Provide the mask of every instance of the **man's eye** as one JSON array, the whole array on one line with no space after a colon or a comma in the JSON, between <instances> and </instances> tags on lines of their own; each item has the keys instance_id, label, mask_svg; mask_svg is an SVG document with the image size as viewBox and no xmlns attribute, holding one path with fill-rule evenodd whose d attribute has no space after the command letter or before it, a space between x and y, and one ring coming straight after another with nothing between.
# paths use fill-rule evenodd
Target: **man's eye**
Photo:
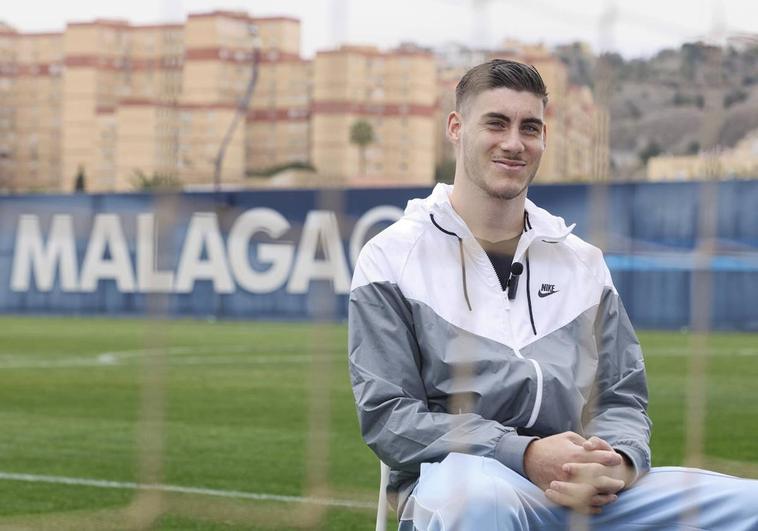
<instances>
[{"instance_id":1,"label":"man's eye","mask_svg":"<svg viewBox=\"0 0 758 531\"><path fill-rule=\"evenodd\" d=\"M539 134L541 130L537 126L529 125L528 126L524 126L523 129L526 133L531 134Z\"/></svg>"},{"instance_id":2,"label":"man's eye","mask_svg":"<svg viewBox=\"0 0 758 531\"><path fill-rule=\"evenodd\" d=\"M488 122L487 126L494 128L500 128L504 127L504 123L503 122L495 121L491 121L493 122Z\"/></svg>"}]
</instances>

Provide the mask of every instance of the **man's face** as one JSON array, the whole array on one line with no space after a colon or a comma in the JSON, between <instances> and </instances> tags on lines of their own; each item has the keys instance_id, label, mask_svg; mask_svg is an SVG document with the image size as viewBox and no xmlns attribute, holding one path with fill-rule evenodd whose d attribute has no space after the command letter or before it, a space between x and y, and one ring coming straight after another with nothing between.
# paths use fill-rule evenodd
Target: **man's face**
<instances>
[{"instance_id":1,"label":"man's face","mask_svg":"<svg viewBox=\"0 0 758 531\"><path fill-rule=\"evenodd\" d=\"M544 105L540 97L529 92L500 87L482 92L465 102L460 112L451 114L448 123L448 134L458 148L458 164L463 164L463 177L489 195L501 199L512 199L524 193L537 172L546 141L546 128L544 122Z\"/></svg>"}]
</instances>

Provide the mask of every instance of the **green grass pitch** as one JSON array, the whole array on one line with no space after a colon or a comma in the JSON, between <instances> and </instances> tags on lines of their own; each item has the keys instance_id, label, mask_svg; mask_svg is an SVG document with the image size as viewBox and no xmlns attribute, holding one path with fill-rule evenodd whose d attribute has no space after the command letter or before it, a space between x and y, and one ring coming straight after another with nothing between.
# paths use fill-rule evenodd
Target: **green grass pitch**
<instances>
[{"instance_id":1,"label":"green grass pitch","mask_svg":"<svg viewBox=\"0 0 758 531\"><path fill-rule=\"evenodd\" d=\"M0 358L0 529L126 529L132 527L172 530L284 529L373 530L373 505L378 488L378 463L360 439L347 372L346 326L282 323L1 317ZM706 404L704 450L707 466L758 478L758 334L713 334L708 341L705 384L701 390ZM684 460L686 400L692 338L685 333L641 333L650 383L654 465L679 464ZM308 490L309 414L315 395L330 406L320 413L319 433L325 434L323 470L329 488L318 493L321 498L356 501L356 507L318 506L294 500L248 499L234 493L298 497L316 495ZM156 459L161 484L214 491L162 493L154 522L138 522L142 499L131 488L108 488L76 483L83 479L125 483L141 481L144 462L140 448ZM41 476L75 479L73 485L42 481ZM12 480L12 474L29 474L31 481ZM315 523L302 515L316 515Z\"/></svg>"}]
</instances>

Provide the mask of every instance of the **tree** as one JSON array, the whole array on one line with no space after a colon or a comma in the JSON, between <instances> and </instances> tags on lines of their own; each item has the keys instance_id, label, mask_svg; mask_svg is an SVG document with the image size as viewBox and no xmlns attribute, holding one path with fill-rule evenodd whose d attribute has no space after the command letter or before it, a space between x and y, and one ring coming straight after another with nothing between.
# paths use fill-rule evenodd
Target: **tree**
<instances>
[{"instance_id":1,"label":"tree","mask_svg":"<svg viewBox=\"0 0 758 531\"><path fill-rule=\"evenodd\" d=\"M736 89L726 94L723 98L723 107L728 108L735 104L745 101L748 97L750 95L745 91L741 89Z\"/></svg>"},{"instance_id":2,"label":"tree","mask_svg":"<svg viewBox=\"0 0 758 531\"><path fill-rule=\"evenodd\" d=\"M647 144L647 146L640 151L638 155L640 159L645 164L647 164L650 158L660 155L663 151L660 145L656 141L652 141Z\"/></svg>"},{"instance_id":3,"label":"tree","mask_svg":"<svg viewBox=\"0 0 758 531\"><path fill-rule=\"evenodd\" d=\"M358 146L360 158L360 176L366 176L366 149L369 144L373 143L375 139L373 127L368 121L360 119L353 123L350 130L350 142Z\"/></svg>"},{"instance_id":4,"label":"tree","mask_svg":"<svg viewBox=\"0 0 758 531\"><path fill-rule=\"evenodd\" d=\"M147 174L141 169L136 169L133 173L132 179L133 185L136 190L148 192L177 190L181 188L181 182L176 176L169 174L155 172L151 175Z\"/></svg>"},{"instance_id":5,"label":"tree","mask_svg":"<svg viewBox=\"0 0 758 531\"><path fill-rule=\"evenodd\" d=\"M691 141L688 145L687 147L686 154L691 155L698 154L700 151L700 143L697 141Z\"/></svg>"},{"instance_id":6,"label":"tree","mask_svg":"<svg viewBox=\"0 0 758 531\"><path fill-rule=\"evenodd\" d=\"M80 165L75 179L74 188L75 193L81 193L85 192L86 187L85 186L85 175L84 166Z\"/></svg>"}]
</instances>

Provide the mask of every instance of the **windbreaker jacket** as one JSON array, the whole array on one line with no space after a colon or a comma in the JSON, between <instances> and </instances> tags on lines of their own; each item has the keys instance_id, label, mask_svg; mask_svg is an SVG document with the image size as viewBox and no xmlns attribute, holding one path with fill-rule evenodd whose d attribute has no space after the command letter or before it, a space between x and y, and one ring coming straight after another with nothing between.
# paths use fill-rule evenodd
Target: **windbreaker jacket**
<instances>
[{"instance_id":1,"label":"windbreaker jacket","mask_svg":"<svg viewBox=\"0 0 758 531\"><path fill-rule=\"evenodd\" d=\"M494 458L523 475L523 453L532 439L572 430L586 437L597 435L630 458L638 474L650 468L649 436L651 424L646 413L647 387L640 346L616 291L600 251L573 235L562 219L526 201L524 228L513 259L524 266L512 301L501 288L494 269L483 249L449 202L450 186L439 184L428 198L409 201L404 217L369 241L361 251L355 270L349 301L349 367L361 430L366 443L391 470L388 494L401 509L417 480L421 463L439 461L454 451Z\"/></svg>"}]
</instances>

